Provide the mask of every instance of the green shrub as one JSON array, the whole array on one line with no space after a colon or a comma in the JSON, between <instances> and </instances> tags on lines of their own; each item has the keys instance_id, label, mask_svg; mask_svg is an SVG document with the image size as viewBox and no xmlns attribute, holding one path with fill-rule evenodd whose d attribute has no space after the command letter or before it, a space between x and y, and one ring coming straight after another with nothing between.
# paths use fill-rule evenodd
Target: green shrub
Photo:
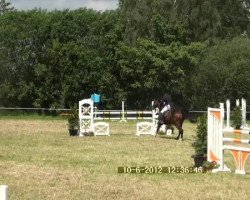
<instances>
[{"instance_id":1,"label":"green shrub","mask_svg":"<svg viewBox=\"0 0 250 200\"><path fill-rule=\"evenodd\" d=\"M195 140L192 144L193 148L194 146L195 154L192 156L206 156L207 154L207 119L205 115L201 115L203 116L198 117L196 133Z\"/></svg>"},{"instance_id":2,"label":"green shrub","mask_svg":"<svg viewBox=\"0 0 250 200\"><path fill-rule=\"evenodd\" d=\"M71 112L69 117L68 120L68 128L71 129L78 129L79 125L79 121L78 117L79 119L77 109L75 106L71 108Z\"/></svg>"},{"instance_id":3,"label":"green shrub","mask_svg":"<svg viewBox=\"0 0 250 200\"><path fill-rule=\"evenodd\" d=\"M240 128L242 124L242 120L241 107L237 106L234 110L231 115L232 125L235 129L240 129Z\"/></svg>"}]
</instances>

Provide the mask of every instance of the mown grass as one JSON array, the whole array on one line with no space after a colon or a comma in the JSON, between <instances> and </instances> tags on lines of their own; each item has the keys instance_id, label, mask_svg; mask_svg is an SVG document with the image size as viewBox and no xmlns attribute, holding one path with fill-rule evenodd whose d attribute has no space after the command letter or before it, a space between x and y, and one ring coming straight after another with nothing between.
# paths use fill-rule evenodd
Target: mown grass
<instances>
[{"instance_id":1,"label":"mown grass","mask_svg":"<svg viewBox=\"0 0 250 200\"><path fill-rule=\"evenodd\" d=\"M6 119L0 118L0 184L7 184L9 188L9 199L106 199L219 199L249 199L250 191L247 186L250 182L250 160L247 161L246 169L248 174L243 176L232 173L180 174L117 174L117 166L193 166L193 161L191 157L193 153L192 143L196 125L186 122L184 124L184 141L177 141L172 137L159 136L155 138L151 136L139 137L135 136L136 127L134 122L124 123L110 122L111 137L70 137L67 132L67 120ZM232 157L229 152L226 152L226 163L233 171L235 168Z\"/></svg>"}]
</instances>

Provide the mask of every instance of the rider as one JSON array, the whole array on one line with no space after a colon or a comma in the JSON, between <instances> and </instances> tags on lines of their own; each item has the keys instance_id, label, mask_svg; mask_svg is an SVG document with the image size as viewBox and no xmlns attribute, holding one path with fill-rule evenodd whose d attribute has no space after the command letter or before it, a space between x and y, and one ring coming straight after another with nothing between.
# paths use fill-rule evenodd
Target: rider
<instances>
[{"instance_id":1,"label":"rider","mask_svg":"<svg viewBox=\"0 0 250 200\"><path fill-rule=\"evenodd\" d=\"M159 122L162 123L163 123L163 113L165 112L169 112L173 106L171 105L173 105L172 100L170 95L166 94L165 93L162 99L163 105L164 105L162 109L159 114Z\"/></svg>"}]
</instances>

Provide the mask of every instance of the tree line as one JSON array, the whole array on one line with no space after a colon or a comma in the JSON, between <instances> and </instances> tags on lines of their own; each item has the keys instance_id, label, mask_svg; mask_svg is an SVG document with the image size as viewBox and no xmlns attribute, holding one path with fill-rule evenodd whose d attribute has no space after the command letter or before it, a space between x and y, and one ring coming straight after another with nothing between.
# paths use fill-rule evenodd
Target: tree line
<instances>
[{"instance_id":1,"label":"tree line","mask_svg":"<svg viewBox=\"0 0 250 200\"><path fill-rule=\"evenodd\" d=\"M120 0L118 9L111 11L99 12L89 9L54 11L39 10L19 11L8 8L9 4L1 8L0 28L0 106L11 107L42 107L55 108L62 107L69 108L84 98L89 98L92 93L100 93L102 98L102 105L107 109L121 108L121 101L126 101L127 108L136 109L144 109L149 107L152 99L162 97L165 92L171 94L176 104L187 109L204 109L208 106L213 106L226 99L245 98L250 98L250 4L249 0L134 0Z\"/></svg>"}]
</instances>

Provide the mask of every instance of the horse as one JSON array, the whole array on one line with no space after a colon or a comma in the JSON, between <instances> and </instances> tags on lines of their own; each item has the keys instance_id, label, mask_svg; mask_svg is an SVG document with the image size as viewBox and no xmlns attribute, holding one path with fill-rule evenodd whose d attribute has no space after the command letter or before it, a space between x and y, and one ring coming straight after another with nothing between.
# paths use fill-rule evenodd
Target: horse
<instances>
[{"instance_id":1,"label":"horse","mask_svg":"<svg viewBox=\"0 0 250 200\"><path fill-rule=\"evenodd\" d=\"M173 108L172 107L170 111L165 111L163 114L163 122L162 124L159 120L157 126L156 134L155 137L159 131L160 127L164 124L168 126L174 125L177 129L178 129L179 133L176 139L176 140L183 139L183 134L184 132L182 126L185 118L184 115L183 111L179 109ZM159 109L159 113L161 111L164 105L163 106L163 101L157 99L153 101L153 105L152 106L154 111L157 107ZM172 130L173 132L173 127Z\"/></svg>"}]
</instances>

